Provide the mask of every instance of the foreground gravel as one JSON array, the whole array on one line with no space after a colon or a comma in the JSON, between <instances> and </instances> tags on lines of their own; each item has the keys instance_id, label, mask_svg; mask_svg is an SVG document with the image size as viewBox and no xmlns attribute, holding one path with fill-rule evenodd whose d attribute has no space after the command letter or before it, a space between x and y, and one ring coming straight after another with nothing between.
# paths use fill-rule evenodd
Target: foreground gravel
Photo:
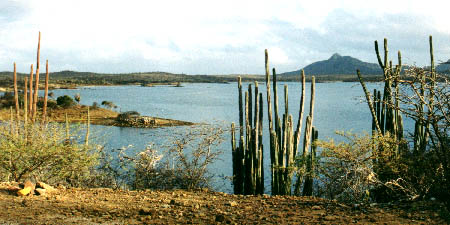
<instances>
[{"instance_id":1,"label":"foreground gravel","mask_svg":"<svg viewBox=\"0 0 450 225\"><path fill-rule=\"evenodd\" d=\"M44 196L31 196L19 197L14 193L0 186L0 224L309 224L313 223L326 224L447 224L442 218L444 210L442 204L435 202L414 202L394 204L375 204L364 206L349 206L332 201L310 197L272 196L249 196L233 195L205 190L185 191L181 190L169 191L130 191L106 189L60 189L55 193Z\"/></svg>"}]
</instances>

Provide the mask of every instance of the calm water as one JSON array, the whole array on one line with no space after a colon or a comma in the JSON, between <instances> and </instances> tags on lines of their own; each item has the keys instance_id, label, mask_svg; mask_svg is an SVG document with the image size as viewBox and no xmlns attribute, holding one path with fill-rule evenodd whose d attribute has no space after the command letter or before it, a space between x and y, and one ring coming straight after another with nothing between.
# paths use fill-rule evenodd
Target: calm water
<instances>
[{"instance_id":1,"label":"calm water","mask_svg":"<svg viewBox=\"0 0 450 225\"><path fill-rule=\"evenodd\" d=\"M90 105L94 102L100 103L105 100L114 102L122 112L133 110L145 115L182 120L194 122L222 123L229 127L232 121L238 124L239 119L238 110L238 97L237 83L228 84L183 84L184 87L159 86L155 87L127 86L84 87L74 90L54 90L55 98L66 94L73 97L78 92L81 96L81 104ZM314 125L318 130L320 139L339 138L334 132L338 130L358 132L371 130L371 119L369 110L366 103L361 102L363 92L359 83L317 83L314 118ZM108 149L115 149L132 144L135 150L143 150L148 142L158 143L165 139L165 135L178 128L170 128L148 129L93 126ZM289 89L289 113L293 115L295 121L297 122L301 88L299 83L279 83L278 90L280 115L284 114L284 101L283 86L287 84ZM212 166L212 171L218 175L231 176L232 172L230 135L226 134L224 142L221 147L225 151L220 160ZM269 144L266 99L266 84L261 82L259 90L263 93L264 103L264 140L265 168L269 168ZM305 118L309 112L310 82L306 86ZM223 191L231 192L231 183L218 181L217 185ZM381 84L372 83L367 85L370 90L374 88L381 89ZM268 188L271 179L266 175L265 180ZM248 84L244 83L245 90ZM268 170L265 174L269 174Z\"/></svg>"}]
</instances>

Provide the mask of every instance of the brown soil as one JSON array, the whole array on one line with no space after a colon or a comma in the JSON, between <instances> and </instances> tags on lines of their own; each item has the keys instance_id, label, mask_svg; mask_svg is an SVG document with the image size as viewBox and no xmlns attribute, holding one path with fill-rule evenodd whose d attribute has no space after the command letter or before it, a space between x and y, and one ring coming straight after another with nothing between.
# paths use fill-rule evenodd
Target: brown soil
<instances>
[{"instance_id":1,"label":"brown soil","mask_svg":"<svg viewBox=\"0 0 450 225\"><path fill-rule=\"evenodd\" d=\"M66 189L58 188L58 192L44 196L32 196L18 197L14 193L8 192L5 186L0 186L0 224L309 224L313 223L326 224L443 224L447 223L440 217L441 204L434 202L427 203L419 202L395 205L382 205L361 207L357 208L318 198L307 197L261 196L247 196L233 195L205 190L189 191L176 190L172 191L130 191L106 189Z\"/></svg>"}]
</instances>

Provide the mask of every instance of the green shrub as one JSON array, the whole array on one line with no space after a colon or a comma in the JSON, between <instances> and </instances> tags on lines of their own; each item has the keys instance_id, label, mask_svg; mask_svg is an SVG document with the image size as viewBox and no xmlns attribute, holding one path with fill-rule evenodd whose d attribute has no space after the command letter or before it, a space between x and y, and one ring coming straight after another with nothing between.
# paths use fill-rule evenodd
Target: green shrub
<instances>
[{"instance_id":1,"label":"green shrub","mask_svg":"<svg viewBox=\"0 0 450 225\"><path fill-rule=\"evenodd\" d=\"M18 130L16 122L12 123L3 123L0 127L0 175L2 180L9 179L20 181L28 178L32 178L49 183L65 183L69 185L79 185L85 180L89 178L89 174L92 169L97 163L97 151L91 146L87 146L81 143L82 139L72 127L69 137L64 126L58 123L54 123L43 125L40 123L30 124L25 127L22 123Z\"/></svg>"},{"instance_id":2,"label":"green shrub","mask_svg":"<svg viewBox=\"0 0 450 225\"><path fill-rule=\"evenodd\" d=\"M141 114L136 111L128 111L126 112L121 113L117 116L117 120L119 121L123 121L131 118L141 116L139 115Z\"/></svg>"},{"instance_id":3,"label":"green shrub","mask_svg":"<svg viewBox=\"0 0 450 225\"><path fill-rule=\"evenodd\" d=\"M64 108L68 108L77 104L75 102L70 96L66 95L58 97L56 101L57 101L57 105L62 107Z\"/></svg>"}]
</instances>

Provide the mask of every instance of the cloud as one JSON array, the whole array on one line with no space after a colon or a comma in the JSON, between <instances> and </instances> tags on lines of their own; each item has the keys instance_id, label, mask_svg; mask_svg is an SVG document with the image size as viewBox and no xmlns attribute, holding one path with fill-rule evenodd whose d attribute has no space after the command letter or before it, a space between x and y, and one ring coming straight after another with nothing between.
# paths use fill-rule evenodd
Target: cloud
<instances>
[{"instance_id":1,"label":"cloud","mask_svg":"<svg viewBox=\"0 0 450 225\"><path fill-rule=\"evenodd\" d=\"M434 35L436 58L445 61L450 57L450 50L446 43L449 38L450 28L446 24L450 19L444 8L439 6L438 2L408 1L382 1L378 4L370 4L360 1L274 1L262 0L236 1L212 1L202 0L180 1L170 0L166 1L72 0L63 1L41 0L8 0L0 2L0 71L10 70L14 61L18 62L18 69L25 72L36 59L37 32L42 30L41 62L48 58L53 71L68 69L83 71L104 72L129 72L162 71L193 74L264 73L264 48L269 49L271 66L276 67L280 73L299 69L314 61L327 59L335 52L356 57L368 62L376 62L372 42L388 37L391 56L398 50L402 51L406 63L428 64L428 35Z\"/></svg>"}]
</instances>

